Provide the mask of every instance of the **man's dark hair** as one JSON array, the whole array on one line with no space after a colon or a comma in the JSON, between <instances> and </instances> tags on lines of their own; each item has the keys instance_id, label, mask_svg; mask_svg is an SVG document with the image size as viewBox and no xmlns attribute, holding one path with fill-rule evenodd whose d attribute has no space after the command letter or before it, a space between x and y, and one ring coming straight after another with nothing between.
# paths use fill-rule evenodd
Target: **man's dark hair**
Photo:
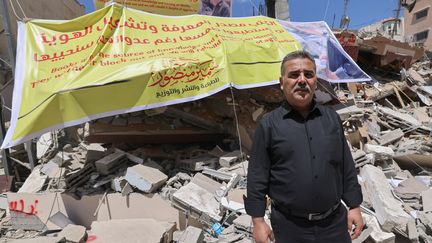
<instances>
[{"instance_id":1,"label":"man's dark hair","mask_svg":"<svg viewBox=\"0 0 432 243\"><path fill-rule=\"evenodd\" d=\"M286 55L282 61L281 66L281 76L285 75L284 74L284 63L291 60L296 59L309 59L314 65L314 69L316 69L316 66L315 61L312 55L306 51L302 50L300 50L298 51L290 52L290 53Z\"/></svg>"}]
</instances>

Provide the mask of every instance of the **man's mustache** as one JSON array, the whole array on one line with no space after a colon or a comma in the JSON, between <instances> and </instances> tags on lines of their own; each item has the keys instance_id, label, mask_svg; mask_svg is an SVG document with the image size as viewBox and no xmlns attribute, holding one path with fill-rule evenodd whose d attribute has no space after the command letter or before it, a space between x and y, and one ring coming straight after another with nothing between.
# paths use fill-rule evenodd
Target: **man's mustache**
<instances>
[{"instance_id":1,"label":"man's mustache","mask_svg":"<svg viewBox=\"0 0 432 243\"><path fill-rule=\"evenodd\" d=\"M296 83L296 85L295 85L293 90L295 91L293 92L300 91L304 91L311 92L311 88L310 88L309 84L305 83Z\"/></svg>"}]
</instances>

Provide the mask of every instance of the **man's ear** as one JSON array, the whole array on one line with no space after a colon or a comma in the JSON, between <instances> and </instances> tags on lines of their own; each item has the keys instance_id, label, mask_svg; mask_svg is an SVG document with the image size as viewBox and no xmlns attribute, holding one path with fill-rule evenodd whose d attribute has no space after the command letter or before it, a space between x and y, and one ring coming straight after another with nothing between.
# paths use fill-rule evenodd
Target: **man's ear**
<instances>
[{"instance_id":1,"label":"man's ear","mask_svg":"<svg viewBox=\"0 0 432 243\"><path fill-rule=\"evenodd\" d=\"M281 76L279 79L280 85L280 89L283 90L283 79Z\"/></svg>"}]
</instances>

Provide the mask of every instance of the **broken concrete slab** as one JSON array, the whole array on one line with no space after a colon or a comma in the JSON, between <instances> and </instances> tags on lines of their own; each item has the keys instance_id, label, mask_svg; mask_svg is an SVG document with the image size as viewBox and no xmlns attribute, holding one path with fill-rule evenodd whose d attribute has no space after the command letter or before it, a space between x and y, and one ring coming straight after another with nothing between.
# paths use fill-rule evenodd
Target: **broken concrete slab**
<instances>
[{"instance_id":1,"label":"broken concrete slab","mask_svg":"<svg viewBox=\"0 0 432 243\"><path fill-rule=\"evenodd\" d=\"M181 188L173 194L172 201L174 206L178 208L186 211L191 210L191 214L197 218L203 217L208 220L220 221L223 218L219 215L220 209L219 202L216 200L215 195L216 191L220 188L220 184L217 182L201 174L197 174L191 182Z\"/></svg>"},{"instance_id":2,"label":"broken concrete slab","mask_svg":"<svg viewBox=\"0 0 432 243\"><path fill-rule=\"evenodd\" d=\"M156 191L158 189L167 181L168 177L163 173L157 169L143 165L139 164L128 168L126 174L124 178L129 182L129 184L135 187L144 192L149 193Z\"/></svg>"},{"instance_id":3,"label":"broken concrete slab","mask_svg":"<svg viewBox=\"0 0 432 243\"><path fill-rule=\"evenodd\" d=\"M341 109L339 109L336 111L342 120L346 120L351 117L349 116L356 115L362 115L364 114L364 110L360 108L356 107L358 106L353 105L353 106L346 107Z\"/></svg>"},{"instance_id":4,"label":"broken concrete slab","mask_svg":"<svg viewBox=\"0 0 432 243\"><path fill-rule=\"evenodd\" d=\"M409 77L413 79L413 80L419 84L424 85L426 84L426 82L424 78L415 70L413 68L409 68L407 72L408 72Z\"/></svg>"},{"instance_id":5,"label":"broken concrete slab","mask_svg":"<svg viewBox=\"0 0 432 243\"><path fill-rule=\"evenodd\" d=\"M428 190L428 187L414 177L411 177L399 183L398 187L395 188L395 192L399 197L406 198L411 198L415 197L419 198L421 193L422 192Z\"/></svg>"},{"instance_id":6,"label":"broken concrete slab","mask_svg":"<svg viewBox=\"0 0 432 243\"><path fill-rule=\"evenodd\" d=\"M224 155L219 158L219 162L220 166L225 167L230 167L233 163L237 162L242 159L242 154L239 150L235 150L235 151L228 153Z\"/></svg>"},{"instance_id":7,"label":"broken concrete slab","mask_svg":"<svg viewBox=\"0 0 432 243\"><path fill-rule=\"evenodd\" d=\"M39 137L39 138L36 144L36 155L38 159L41 159L44 154L50 149L53 144L53 141L51 132L47 133L46 133Z\"/></svg>"},{"instance_id":8,"label":"broken concrete slab","mask_svg":"<svg viewBox=\"0 0 432 243\"><path fill-rule=\"evenodd\" d=\"M113 179L112 179L111 183L111 187L114 191L119 192L121 192L124 187L125 186L127 182L124 178L125 177L117 177Z\"/></svg>"},{"instance_id":9,"label":"broken concrete slab","mask_svg":"<svg viewBox=\"0 0 432 243\"><path fill-rule=\"evenodd\" d=\"M69 153L63 151L59 151L50 161L51 161L59 165L59 166L63 166L64 164L69 162L73 160L73 159L69 154Z\"/></svg>"},{"instance_id":10,"label":"broken concrete slab","mask_svg":"<svg viewBox=\"0 0 432 243\"><path fill-rule=\"evenodd\" d=\"M412 242L418 242L420 236L416 226L415 220L413 219L412 219L408 221L406 232L408 233L408 237L411 241Z\"/></svg>"},{"instance_id":11,"label":"broken concrete slab","mask_svg":"<svg viewBox=\"0 0 432 243\"><path fill-rule=\"evenodd\" d=\"M393 143L399 140L404 136L404 132L399 128L398 129L390 131L385 134L379 138L379 143L381 146L385 146Z\"/></svg>"},{"instance_id":12,"label":"broken concrete slab","mask_svg":"<svg viewBox=\"0 0 432 243\"><path fill-rule=\"evenodd\" d=\"M248 232L252 232L252 220L251 216L244 214L236 218L233 222L234 226L241 231Z\"/></svg>"},{"instance_id":13,"label":"broken concrete slab","mask_svg":"<svg viewBox=\"0 0 432 243\"><path fill-rule=\"evenodd\" d=\"M365 187L365 191L368 195L371 200L373 208L375 209L376 216L383 229L388 232L391 232L395 227L403 231L406 230L406 226L411 216L406 213L403 209L401 202L395 199L391 192L391 188L382 170L378 168L371 165L365 165L361 170L361 176L364 181Z\"/></svg>"},{"instance_id":14,"label":"broken concrete slab","mask_svg":"<svg viewBox=\"0 0 432 243\"><path fill-rule=\"evenodd\" d=\"M216 167L216 163L218 162L218 159L214 158L193 158L189 159L180 159L176 161L176 164L178 168L189 171L194 172L202 171L205 167Z\"/></svg>"},{"instance_id":15,"label":"broken concrete slab","mask_svg":"<svg viewBox=\"0 0 432 243\"><path fill-rule=\"evenodd\" d=\"M62 229L48 219L59 211L76 224L90 228L91 222L99 220L121 219L132 218L153 218L157 220L178 223L179 219L179 212L159 196L154 194L146 194L132 193L125 197L118 193L108 193L102 202L96 215L93 215L103 195L102 194L87 196L82 196L80 200L72 196L65 193L7 193L11 213L14 212L21 212L24 217L18 218L20 215L11 215L11 224L24 227L15 227L26 229L43 228L46 221L46 228L50 230ZM38 221L31 220L34 215Z\"/></svg>"},{"instance_id":16,"label":"broken concrete slab","mask_svg":"<svg viewBox=\"0 0 432 243\"><path fill-rule=\"evenodd\" d=\"M46 182L48 177L45 175L41 175L41 173L42 165L39 165L35 167L22 186L18 191L20 193L33 193L38 192L42 189Z\"/></svg>"},{"instance_id":17,"label":"broken concrete slab","mask_svg":"<svg viewBox=\"0 0 432 243\"><path fill-rule=\"evenodd\" d=\"M429 189L422 192L421 193L422 202L423 206L423 211L428 212L432 212L432 188L429 188Z\"/></svg>"},{"instance_id":18,"label":"broken concrete slab","mask_svg":"<svg viewBox=\"0 0 432 243\"><path fill-rule=\"evenodd\" d=\"M152 218L159 221L162 221L178 223L179 217L179 212L175 209L166 201L156 194L148 194L132 193L127 196L123 196L119 193L108 193L97 211L96 217L94 214L103 195L83 196L80 201L67 194L62 194L63 203L68 210L67 214L70 219L77 224L90 228L91 223L94 221L104 221L114 219Z\"/></svg>"},{"instance_id":19,"label":"broken concrete slab","mask_svg":"<svg viewBox=\"0 0 432 243\"><path fill-rule=\"evenodd\" d=\"M361 243L363 242L369 237L373 230L372 228L367 228L365 229L364 229L358 237L358 238L352 241L352 243Z\"/></svg>"},{"instance_id":20,"label":"broken concrete slab","mask_svg":"<svg viewBox=\"0 0 432 243\"><path fill-rule=\"evenodd\" d=\"M60 197L60 193L7 193L8 202L10 213L12 227L17 229L34 230L41 230L46 229L51 230L62 229L59 227L50 221L48 219L58 211L65 213L66 209L62 203L59 203ZM55 210L51 210L54 205L56 205Z\"/></svg>"},{"instance_id":21,"label":"broken concrete slab","mask_svg":"<svg viewBox=\"0 0 432 243\"><path fill-rule=\"evenodd\" d=\"M389 147L382 146L378 145L366 144L364 148L364 151L367 153L371 153L375 154L375 159L378 160L384 160L391 159L394 154L394 151Z\"/></svg>"},{"instance_id":22,"label":"broken concrete slab","mask_svg":"<svg viewBox=\"0 0 432 243\"><path fill-rule=\"evenodd\" d=\"M370 234L370 238L376 243L395 243L395 234L387 232L384 232L381 228L379 223L376 217L366 214L362 214L364 221L365 225L369 228L372 228L372 232Z\"/></svg>"},{"instance_id":23,"label":"broken concrete slab","mask_svg":"<svg viewBox=\"0 0 432 243\"><path fill-rule=\"evenodd\" d=\"M87 146L85 146L87 150L86 157L85 159L86 163L89 162L95 161L100 159L103 158L106 152L106 149L99 143L92 143Z\"/></svg>"},{"instance_id":24,"label":"broken concrete slab","mask_svg":"<svg viewBox=\"0 0 432 243\"><path fill-rule=\"evenodd\" d=\"M223 167L219 169L218 170L218 171L226 173L235 173L241 176L245 177L247 174L248 169L249 161L246 160L238 163L230 167Z\"/></svg>"},{"instance_id":25,"label":"broken concrete slab","mask_svg":"<svg viewBox=\"0 0 432 243\"><path fill-rule=\"evenodd\" d=\"M62 242L66 239L59 237L51 237L43 236L39 236L37 237L32 238L20 239L9 240L6 242L15 243L42 243L40 242L47 243L57 243Z\"/></svg>"},{"instance_id":26,"label":"broken concrete slab","mask_svg":"<svg viewBox=\"0 0 432 243\"><path fill-rule=\"evenodd\" d=\"M96 161L95 160L96 171L103 175L108 175L118 170L122 165L126 164L128 160L127 159L125 154L120 152L115 152L113 153L108 155Z\"/></svg>"},{"instance_id":27,"label":"broken concrete slab","mask_svg":"<svg viewBox=\"0 0 432 243\"><path fill-rule=\"evenodd\" d=\"M65 180L67 187L71 190L86 183L90 178L91 174L95 171L95 167L93 163L88 163L81 169L73 172L66 175Z\"/></svg>"},{"instance_id":28,"label":"broken concrete slab","mask_svg":"<svg viewBox=\"0 0 432 243\"><path fill-rule=\"evenodd\" d=\"M57 178L61 177L64 173L65 170L61 168L60 168L58 164L52 161L48 161L46 164L42 165L41 172L50 178Z\"/></svg>"},{"instance_id":29,"label":"broken concrete slab","mask_svg":"<svg viewBox=\"0 0 432 243\"><path fill-rule=\"evenodd\" d=\"M175 230L175 223L167 222L163 222L148 218L144 218L142 219L119 219L107 221L96 221L92 223L89 237L96 239L99 242L109 243L128 242L133 242L152 243L156 242L169 243L172 239L172 235Z\"/></svg>"},{"instance_id":30,"label":"broken concrete slab","mask_svg":"<svg viewBox=\"0 0 432 243\"><path fill-rule=\"evenodd\" d=\"M68 224L58 235L58 237L65 238L68 243L83 243L87 237L86 228L82 226L78 225Z\"/></svg>"},{"instance_id":31,"label":"broken concrete slab","mask_svg":"<svg viewBox=\"0 0 432 243\"><path fill-rule=\"evenodd\" d=\"M185 231L184 231L176 242L179 243L202 243L204 240L204 235L202 229L196 228L198 227L188 226Z\"/></svg>"},{"instance_id":32,"label":"broken concrete slab","mask_svg":"<svg viewBox=\"0 0 432 243\"><path fill-rule=\"evenodd\" d=\"M62 212L59 211L54 214L54 215L49 218L49 222L50 221L56 225L63 229L64 228L68 225L70 224L74 224L69 218L65 216Z\"/></svg>"}]
</instances>

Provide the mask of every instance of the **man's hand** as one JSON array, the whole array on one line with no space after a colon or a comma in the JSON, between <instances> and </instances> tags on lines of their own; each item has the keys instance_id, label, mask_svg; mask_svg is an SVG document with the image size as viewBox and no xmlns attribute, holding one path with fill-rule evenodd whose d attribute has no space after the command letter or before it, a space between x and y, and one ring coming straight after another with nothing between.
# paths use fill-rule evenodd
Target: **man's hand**
<instances>
[{"instance_id":1,"label":"man's hand","mask_svg":"<svg viewBox=\"0 0 432 243\"><path fill-rule=\"evenodd\" d=\"M263 217L254 217L252 218L253 226L253 237L256 243L268 243L269 241L270 240L274 242L274 238L273 233L268 224L265 222Z\"/></svg>"},{"instance_id":2,"label":"man's hand","mask_svg":"<svg viewBox=\"0 0 432 243\"><path fill-rule=\"evenodd\" d=\"M360 234L362 230L364 225L361 213L360 207L356 207L356 208L349 209L348 212L347 216L348 218L348 230L350 234L352 240L356 239ZM354 224L355 228L353 229L352 227Z\"/></svg>"}]
</instances>

